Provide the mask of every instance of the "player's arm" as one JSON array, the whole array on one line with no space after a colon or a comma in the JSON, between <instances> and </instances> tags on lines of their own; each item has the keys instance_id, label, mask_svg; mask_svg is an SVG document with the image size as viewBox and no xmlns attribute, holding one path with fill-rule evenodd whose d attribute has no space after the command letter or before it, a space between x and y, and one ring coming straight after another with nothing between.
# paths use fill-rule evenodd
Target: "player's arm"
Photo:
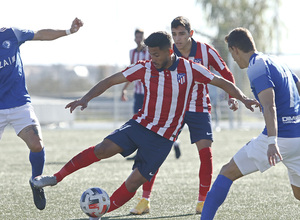
<instances>
[{"instance_id":1,"label":"player's arm","mask_svg":"<svg viewBox=\"0 0 300 220\"><path fill-rule=\"evenodd\" d=\"M276 163L276 157L279 157L280 160L282 160L282 157L279 151L277 144L277 131L278 127L277 122L277 117L275 101L275 96L273 88L269 88L260 92L258 95L260 102L264 110L263 113L264 118L266 125L268 136L268 148L267 155L270 165L275 165Z\"/></svg>"},{"instance_id":2,"label":"player's arm","mask_svg":"<svg viewBox=\"0 0 300 220\"><path fill-rule=\"evenodd\" d=\"M221 76L234 84L235 84L235 81L234 77L232 73L229 69L225 62L219 54L214 48L210 47L209 46L208 55L208 59L209 65L211 65L215 70L219 72ZM228 104L229 105L231 110L236 111L238 108L238 103L235 98L234 98L230 96L229 95Z\"/></svg>"},{"instance_id":3,"label":"player's arm","mask_svg":"<svg viewBox=\"0 0 300 220\"><path fill-rule=\"evenodd\" d=\"M211 84L218 87L222 89L230 95L235 98L241 101L246 107L247 108L253 112L254 110L252 107L253 104L256 107L260 107L260 105L258 101L257 100L248 98L242 91L231 82L223 78L216 75L214 75L214 78L210 81L210 85Z\"/></svg>"},{"instance_id":4,"label":"player's arm","mask_svg":"<svg viewBox=\"0 0 300 220\"><path fill-rule=\"evenodd\" d=\"M71 28L67 30L61 30L47 29L43 29L38 31L34 33L34 36L32 40L36 40L47 41L54 40L61 37L66 36L66 35L75 33L83 26L83 22L80 19L76 18L72 21Z\"/></svg>"},{"instance_id":5,"label":"player's arm","mask_svg":"<svg viewBox=\"0 0 300 220\"><path fill-rule=\"evenodd\" d=\"M114 85L126 82L128 82L128 81L121 71L117 73L102 80L97 84L87 93L80 99L74 101L68 104L67 104L65 108L70 108L70 112L72 113L74 109L78 106L81 106L81 110L84 110L87 106L89 101L94 98L100 95L104 92L109 88Z\"/></svg>"}]
</instances>

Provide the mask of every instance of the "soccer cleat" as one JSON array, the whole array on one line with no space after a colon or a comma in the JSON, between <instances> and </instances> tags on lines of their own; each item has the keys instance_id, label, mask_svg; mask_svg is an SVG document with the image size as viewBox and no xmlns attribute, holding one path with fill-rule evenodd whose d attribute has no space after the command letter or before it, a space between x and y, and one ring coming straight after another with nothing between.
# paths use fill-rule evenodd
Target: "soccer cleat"
<instances>
[{"instance_id":1,"label":"soccer cleat","mask_svg":"<svg viewBox=\"0 0 300 220\"><path fill-rule=\"evenodd\" d=\"M196 214L201 214L202 212L203 207L204 205L204 201L198 201L196 208Z\"/></svg>"},{"instance_id":2,"label":"soccer cleat","mask_svg":"<svg viewBox=\"0 0 300 220\"><path fill-rule=\"evenodd\" d=\"M173 145L174 146L175 154L176 159L177 159L181 156L181 152L179 146L180 145L178 141L175 141Z\"/></svg>"},{"instance_id":3,"label":"soccer cleat","mask_svg":"<svg viewBox=\"0 0 300 220\"><path fill-rule=\"evenodd\" d=\"M32 182L34 186L38 188L42 188L46 186L53 186L57 184L57 181L55 176L37 176L37 178L36 176Z\"/></svg>"},{"instance_id":4,"label":"soccer cleat","mask_svg":"<svg viewBox=\"0 0 300 220\"><path fill-rule=\"evenodd\" d=\"M46 200L44 192L44 190L40 188L35 187L32 181L32 179L30 179L29 182L30 185L32 190L34 202L35 206L40 210L43 210L45 208L46 204Z\"/></svg>"},{"instance_id":5,"label":"soccer cleat","mask_svg":"<svg viewBox=\"0 0 300 220\"><path fill-rule=\"evenodd\" d=\"M139 215L149 213L150 211L150 201L149 201L144 198L141 198L139 202L136 207L130 210L130 213L135 215Z\"/></svg>"}]
</instances>

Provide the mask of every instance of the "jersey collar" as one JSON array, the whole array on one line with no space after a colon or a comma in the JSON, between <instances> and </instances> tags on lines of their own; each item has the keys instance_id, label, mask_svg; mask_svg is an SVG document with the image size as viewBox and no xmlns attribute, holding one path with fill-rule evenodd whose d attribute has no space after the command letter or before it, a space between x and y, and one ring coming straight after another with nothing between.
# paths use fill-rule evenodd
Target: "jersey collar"
<instances>
[{"instance_id":1,"label":"jersey collar","mask_svg":"<svg viewBox=\"0 0 300 220\"><path fill-rule=\"evenodd\" d=\"M192 41L192 45L191 50L189 56L190 57L194 57L196 56L197 48L197 42L192 38L191 37ZM179 50L178 49L175 44L173 44L174 52L174 53L180 57L183 57Z\"/></svg>"}]
</instances>

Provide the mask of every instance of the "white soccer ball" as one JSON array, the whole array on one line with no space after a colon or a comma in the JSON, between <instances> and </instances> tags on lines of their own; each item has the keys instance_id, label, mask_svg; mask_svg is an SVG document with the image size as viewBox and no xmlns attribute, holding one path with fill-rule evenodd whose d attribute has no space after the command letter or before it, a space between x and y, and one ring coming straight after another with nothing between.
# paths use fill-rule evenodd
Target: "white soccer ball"
<instances>
[{"instance_id":1,"label":"white soccer ball","mask_svg":"<svg viewBox=\"0 0 300 220\"><path fill-rule=\"evenodd\" d=\"M106 213L109 209L110 205L110 199L107 193L102 189L95 187L87 189L85 192L84 191L80 199L80 206L83 212L89 216L90 217L100 217Z\"/></svg>"}]
</instances>

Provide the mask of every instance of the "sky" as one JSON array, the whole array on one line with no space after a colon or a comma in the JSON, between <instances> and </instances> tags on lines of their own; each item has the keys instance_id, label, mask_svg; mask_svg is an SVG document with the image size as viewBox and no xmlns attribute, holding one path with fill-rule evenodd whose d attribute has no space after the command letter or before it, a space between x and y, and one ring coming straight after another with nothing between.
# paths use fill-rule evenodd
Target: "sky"
<instances>
[{"instance_id":1,"label":"sky","mask_svg":"<svg viewBox=\"0 0 300 220\"><path fill-rule=\"evenodd\" d=\"M176 17L181 15L189 18L192 28L204 31L209 34L213 34L213 30L206 24L205 19L201 11L200 5L196 5L195 0L93 0L53 0L49 1L31 0L13 0L1 4L2 9L0 15L1 26L6 27L18 27L24 29L38 30L47 28L58 29L69 29L74 18L78 16L85 24L78 33L49 42L45 42L35 41L27 42L20 47L21 55L24 65L51 65L55 64L74 65L116 65L123 66L129 64L129 50L134 48L136 45L134 41L134 29L139 28L145 29L145 37L155 31L166 31L170 32L170 23ZM280 48L283 53L294 54L300 54L300 44L291 44L299 41L298 21L300 0L284 0L279 11L279 15L285 26L285 32L283 36L284 41L280 42ZM199 41L208 42L204 37L196 34L194 38Z\"/></svg>"}]
</instances>

